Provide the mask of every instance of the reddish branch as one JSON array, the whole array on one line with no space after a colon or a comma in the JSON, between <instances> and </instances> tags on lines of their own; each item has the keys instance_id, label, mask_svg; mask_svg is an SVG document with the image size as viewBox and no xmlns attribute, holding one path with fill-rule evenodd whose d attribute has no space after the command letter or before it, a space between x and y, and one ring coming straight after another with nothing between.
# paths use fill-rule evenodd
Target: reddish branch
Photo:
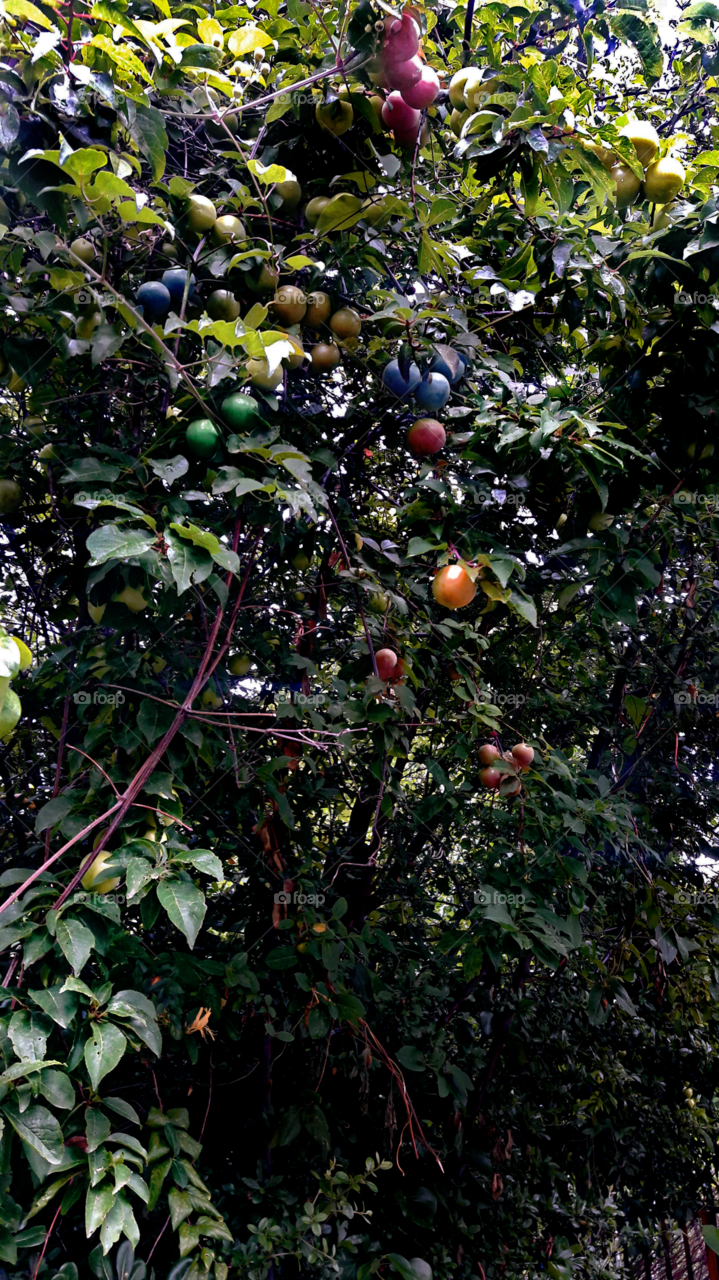
<instances>
[{"instance_id":1,"label":"reddish branch","mask_svg":"<svg viewBox=\"0 0 719 1280\"><path fill-rule=\"evenodd\" d=\"M377 1054L390 1073L398 1087L405 1107L407 1119L399 1138L395 1161L400 1172L404 1173L399 1162L399 1154L404 1132L408 1127L416 1159L419 1158L416 1145L415 1132L428 1152L433 1155L440 1169L444 1173L443 1165L438 1155L427 1141L407 1090L403 1075L398 1066L376 1037L364 1019L359 1018L359 1022L369 1051L373 1046Z\"/></svg>"}]
</instances>

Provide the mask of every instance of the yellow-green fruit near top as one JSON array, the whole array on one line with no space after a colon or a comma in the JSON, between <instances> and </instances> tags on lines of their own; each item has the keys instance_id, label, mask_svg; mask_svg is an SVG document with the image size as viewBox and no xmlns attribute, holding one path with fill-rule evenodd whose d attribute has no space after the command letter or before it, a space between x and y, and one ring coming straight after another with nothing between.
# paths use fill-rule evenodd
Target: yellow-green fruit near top
<instances>
[{"instance_id":1,"label":"yellow-green fruit near top","mask_svg":"<svg viewBox=\"0 0 719 1280\"><path fill-rule=\"evenodd\" d=\"M329 202L330 197L324 196L315 197L309 201L305 208L305 218L311 229L316 227L322 212Z\"/></svg>"},{"instance_id":2,"label":"yellow-green fruit near top","mask_svg":"<svg viewBox=\"0 0 719 1280\"><path fill-rule=\"evenodd\" d=\"M94 893L103 894L110 892L115 889L120 882L121 877L109 877L105 879L101 878L107 865L112 862L112 853L104 849L95 859L86 872L81 881L83 888Z\"/></svg>"},{"instance_id":3,"label":"yellow-green fruit near top","mask_svg":"<svg viewBox=\"0 0 719 1280\"><path fill-rule=\"evenodd\" d=\"M33 660L33 656L31 651L24 641L15 636L11 636L10 638L18 649L20 657L20 665L19 670L23 671L31 667Z\"/></svg>"},{"instance_id":4,"label":"yellow-green fruit near top","mask_svg":"<svg viewBox=\"0 0 719 1280\"><path fill-rule=\"evenodd\" d=\"M472 77L477 78L479 74L475 68L468 67L462 69L455 73L450 82L449 89L449 97L452 108L459 109L463 108L465 101L464 95L466 82Z\"/></svg>"},{"instance_id":5,"label":"yellow-green fruit near top","mask_svg":"<svg viewBox=\"0 0 719 1280\"><path fill-rule=\"evenodd\" d=\"M670 156L666 156L650 165L645 175L644 186L646 197L652 202L658 204L665 204L672 200L678 193L683 185L686 177L686 172L681 162Z\"/></svg>"},{"instance_id":6,"label":"yellow-green fruit near top","mask_svg":"<svg viewBox=\"0 0 719 1280\"><path fill-rule=\"evenodd\" d=\"M12 733L22 714L22 706L19 698L15 692L8 687L0 704L0 742Z\"/></svg>"},{"instance_id":7,"label":"yellow-green fruit near top","mask_svg":"<svg viewBox=\"0 0 719 1280\"><path fill-rule=\"evenodd\" d=\"M212 239L216 245L246 240L246 230L241 220L233 215L223 215L217 219L212 229Z\"/></svg>"},{"instance_id":8,"label":"yellow-green fruit near top","mask_svg":"<svg viewBox=\"0 0 719 1280\"><path fill-rule=\"evenodd\" d=\"M299 182L295 179L290 179L276 184L275 191L281 198L282 202L279 210L284 213L293 213L299 205L302 197L302 190Z\"/></svg>"},{"instance_id":9,"label":"yellow-green fruit near top","mask_svg":"<svg viewBox=\"0 0 719 1280\"><path fill-rule=\"evenodd\" d=\"M217 215L215 206L207 197L193 193L189 196L187 204L187 222L192 231L203 234L213 228L217 220Z\"/></svg>"},{"instance_id":10,"label":"yellow-green fruit near top","mask_svg":"<svg viewBox=\"0 0 719 1280\"><path fill-rule=\"evenodd\" d=\"M11 479L0 479L0 515L5 515L14 513L19 507L23 498L23 493L19 484L15 481Z\"/></svg>"},{"instance_id":11,"label":"yellow-green fruit near top","mask_svg":"<svg viewBox=\"0 0 719 1280\"><path fill-rule=\"evenodd\" d=\"M310 560L306 553L300 551L293 557L292 562L293 567L300 572L304 572L310 567Z\"/></svg>"},{"instance_id":12,"label":"yellow-green fruit near top","mask_svg":"<svg viewBox=\"0 0 719 1280\"><path fill-rule=\"evenodd\" d=\"M228 668L231 674L237 677L245 676L252 667L252 659L250 655L246 654L236 654L229 659Z\"/></svg>"},{"instance_id":13,"label":"yellow-green fruit near top","mask_svg":"<svg viewBox=\"0 0 719 1280\"><path fill-rule=\"evenodd\" d=\"M336 136L340 136L351 128L354 118L354 112L351 103L338 99L329 103L321 103L316 106L315 117L317 122L323 130Z\"/></svg>"},{"instance_id":14,"label":"yellow-green fruit near top","mask_svg":"<svg viewBox=\"0 0 719 1280\"><path fill-rule=\"evenodd\" d=\"M70 246L70 252L72 256L87 265L91 264L95 258L95 248L92 241L83 237L74 239Z\"/></svg>"},{"instance_id":15,"label":"yellow-green fruit near top","mask_svg":"<svg viewBox=\"0 0 719 1280\"><path fill-rule=\"evenodd\" d=\"M144 598L141 590L127 585L120 593L116 594L113 598L116 602L124 603L130 611L138 613L147 608L149 601Z\"/></svg>"},{"instance_id":16,"label":"yellow-green fruit near top","mask_svg":"<svg viewBox=\"0 0 719 1280\"><path fill-rule=\"evenodd\" d=\"M658 150L660 141L659 136L655 128L648 121L634 120L625 125L620 131L620 136L628 138L633 144L640 163L645 167L652 162Z\"/></svg>"},{"instance_id":17,"label":"yellow-green fruit near top","mask_svg":"<svg viewBox=\"0 0 719 1280\"><path fill-rule=\"evenodd\" d=\"M615 186L615 201L618 209L625 208L633 204L637 199L641 185L641 179L627 166L620 163L613 166L609 171Z\"/></svg>"}]
</instances>

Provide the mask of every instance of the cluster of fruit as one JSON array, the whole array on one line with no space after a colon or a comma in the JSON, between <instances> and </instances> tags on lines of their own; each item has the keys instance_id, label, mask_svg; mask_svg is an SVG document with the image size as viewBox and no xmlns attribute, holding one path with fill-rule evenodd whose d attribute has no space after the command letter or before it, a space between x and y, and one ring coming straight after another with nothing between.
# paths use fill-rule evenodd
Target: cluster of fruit
<instances>
[{"instance_id":1,"label":"cluster of fruit","mask_svg":"<svg viewBox=\"0 0 719 1280\"><path fill-rule=\"evenodd\" d=\"M483 787L492 790L499 790L500 796L514 796L521 791L521 774L529 769L534 758L534 750L525 743L518 743L508 752L502 753L494 744L486 743L479 748L479 758L483 767L480 771L479 778ZM501 771L494 766L494 762L501 758L509 768Z\"/></svg>"},{"instance_id":2,"label":"cluster of fruit","mask_svg":"<svg viewBox=\"0 0 719 1280\"><path fill-rule=\"evenodd\" d=\"M389 92L381 108L381 117L384 124L392 130L395 141L402 147L413 147L416 143L421 121L421 113L434 102L440 90L439 78L434 70L423 62L420 53L420 30L413 16L406 10L400 18L386 17L381 48L370 69L370 79Z\"/></svg>"},{"instance_id":3,"label":"cluster of fruit","mask_svg":"<svg viewBox=\"0 0 719 1280\"><path fill-rule=\"evenodd\" d=\"M591 143L589 147L608 171L613 180L616 192L615 200L618 208L625 208L635 203L641 194L653 204L664 205L674 199L681 189L686 178L685 168L677 158L668 154L659 158L660 139L656 130L649 122L635 119L630 121L619 131L620 136L628 138L633 145L640 163L645 170L643 181L633 169L624 163L616 152L600 143Z\"/></svg>"},{"instance_id":4,"label":"cluster of fruit","mask_svg":"<svg viewBox=\"0 0 719 1280\"><path fill-rule=\"evenodd\" d=\"M468 361L465 355L444 344L437 344L434 350L434 354L426 370L422 373L418 365L412 361L403 365L396 359L389 362L383 372L383 383L386 389L400 400L412 396L421 409L436 411L444 407L449 398L452 385L460 381L467 369Z\"/></svg>"},{"instance_id":5,"label":"cluster of fruit","mask_svg":"<svg viewBox=\"0 0 719 1280\"><path fill-rule=\"evenodd\" d=\"M10 686L12 680L20 672L28 668L32 663L32 653L22 640L10 636L0 627L0 741L8 738L15 728L22 714L22 707L19 697Z\"/></svg>"},{"instance_id":6,"label":"cluster of fruit","mask_svg":"<svg viewBox=\"0 0 719 1280\"><path fill-rule=\"evenodd\" d=\"M484 70L474 67L465 67L454 74L449 87L449 97L452 110L449 121L450 127L455 136L459 137L468 121L473 117L471 128L472 133L480 134L489 129L496 118L499 105L513 105L516 101L516 94L507 92L499 103L498 98L501 82L494 74L487 80Z\"/></svg>"}]
</instances>

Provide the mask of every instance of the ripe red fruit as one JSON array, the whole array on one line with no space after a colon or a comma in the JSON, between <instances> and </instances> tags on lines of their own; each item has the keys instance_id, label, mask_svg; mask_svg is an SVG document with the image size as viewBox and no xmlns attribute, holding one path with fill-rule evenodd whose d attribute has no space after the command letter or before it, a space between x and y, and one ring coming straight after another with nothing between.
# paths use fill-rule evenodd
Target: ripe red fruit
<instances>
[{"instance_id":1,"label":"ripe red fruit","mask_svg":"<svg viewBox=\"0 0 719 1280\"><path fill-rule=\"evenodd\" d=\"M500 753L497 747L490 743L484 743L479 750L479 758L481 763L485 766L491 765L493 761L499 758Z\"/></svg>"},{"instance_id":2,"label":"ripe red fruit","mask_svg":"<svg viewBox=\"0 0 719 1280\"><path fill-rule=\"evenodd\" d=\"M385 681L390 679L393 675L398 674L398 658L396 653L387 647L378 651L375 655L378 675L381 680Z\"/></svg>"},{"instance_id":3,"label":"ripe red fruit","mask_svg":"<svg viewBox=\"0 0 719 1280\"><path fill-rule=\"evenodd\" d=\"M430 418L419 418L411 427L407 436L407 442L412 451L418 456L430 456L440 451L446 442L446 433L444 427L437 420Z\"/></svg>"},{"instance_id":4,"label":"ripe red fruit","mask_svg":"<svg viewBox=\"0 0 719 1280\"><path fill-rule=\"evenodd\" d=\"M408 12L404 12L400 19L389 17L385 18L385 36L383 46L383 54L387 58L397 62L412 58L419 50L420 30L414 18Z\"/></svg>"},{"instance_id":5,"label":"ripe red fruit","mask_svg":"<svg viewBox=\"0 0 719 1280\"><path fill-rule=\"evenodd\" d=\"M481 770L479 774L480 784L487 789L494 789L498 788L502 780L502 774L497 770L491 767L488 767Z\"/></svg>"},{"instance_id":6,"label":"ripe red fruit","mask_svg":"<svg viewBox=\"0 0 719 1280\"><path fill-rule=\"evenodd\" d=\"M437 75L431 67L423 66L419 79L411 87L405 88L398 84L401 89L404 100L410 107L422 110L434 102L440 90L440 83Z\"/></svg>"},{"instance_id":7,"label":"ripe red fruit","mask_svg":"<svg viewBox=\"0 0 719 1280\"><path fill-rule=\"evenodd\" d=\"M399 91L394 91L389 94L382 107L382 118L384 123L395 132L396 137L401 134L406 136L412 134L416 135L421 117L420 112L408 106Z\"/></svg>"},{"instance_id":8,"label":"ripe red fruit","mask_svg":"<svg viewBox=\"0 0 719 1280\"><path fill-rule=\"evenodd\" d=\"M423 66L419 58L415 57L402 62L391 61L386 58L383 63L383 78L385 87L389 89L401 90L403 96L421 81Z\"/></svg>"},{"instance_id":9,"label":"ripe red fruit","mask_svg":"<svg viewBox=\"0 0 719 1280\"><path fill-rule=\"evenodd\" d=\"M534 756L534 750L530 747L523 743L515 745L512 749L511 753L516 763L521 766L523 770L528 769L532 763Z\"/></svg>"}]
</instances>

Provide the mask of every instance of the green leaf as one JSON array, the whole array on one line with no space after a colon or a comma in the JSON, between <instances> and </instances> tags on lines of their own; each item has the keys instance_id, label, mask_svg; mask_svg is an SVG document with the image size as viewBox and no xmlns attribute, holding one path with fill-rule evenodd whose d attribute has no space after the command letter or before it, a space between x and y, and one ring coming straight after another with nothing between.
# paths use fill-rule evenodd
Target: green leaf
<instances>
[{"instance_id":1,"label":"green leaf","mask_svg":"<svg viewBox=\"0 0 719 1280\"><path fill-rule=\"evenodd\" d=\"M69 1110L73 1108L75 1101L75 1091L71 1080L65 1072L52 1069L44 1069L40 1076L40 1092L52 1105L62 1110Z\"/></svg>"},{"instance_id":2,"label":"green leaf","mask_svg":"<svg viewBox=\"0 0 719 1280\"><path fill-rule=\"evenodd\" d=\"M160 882L157 891L158 899L166 911L171 921L186 937L189 946L192 950L206 913L206 905L203 893L190 881L172 877L168 877Z\"/></svg>"},{"instance_id":3,"label":"green leaf","mask_svg":"<svg viewBox=\"0 0 719 1280\"><path fill-rule=\"evenodd\" d=\"M85 1114L85 1127L87 1142L87 1151L90 1153L96 1151L105 1141L111 1132L111 1124L109 1118L96 1107L89 1107Z\"/></svg>"},{"instance_id":4,"label":"green leaf","mask_svg":"<svg viewBox=\"0 0 719 1280\"><path fill-rule=\"evenodd\" d=\"M443 548L445 544L439 544L435 542L431 542L423 538L415 536L410 539L408 545L406 553L407 557L412 557L425 554L430 551Z\"/></svg>"},{"instance_id":5,"label":"green leaf","mask_svg":"<svg viewBox=\"0 0 719 1280\"><path fill-rule=\"evenodd\" d=\"M93 1024L92 1039L85 1042L84 1057L93 1089L97 1091L101 1080L118 1064L125 1052L127 1045L126 1037L116 1025L108 1022L102 1022Z\"/></svg>"},{"instance_id":6,"label":"green leaf","mask_svg":"<svg viewBox=\"0 0 719 1280\"><path fill-rule=\"evenodd\" d=\"M421 1051L413 1046L402 1046L397 1052L396 1056L399 1063L404 1067L415 1072L423 1072L426 1067L425 1057Z\"/></svg>"},{"instance_id":7,"label":"green leaf","mask_svg":"<svg viewBox=\"0 0 719 1280\"><path fill-rule=\"evenodd\" d=\"M157 1012L152 1002L140 992L130 989L117 992L108 1003L107 1013L128 1021L142 1041L159 1057L162 1049L161 1035L157 1022Z\"/></svg>"},{"instance_id":8,"label":"green leaf","mask_svg":"<svg viewBox=\"0 0 719 1280\"><path fill-rule=\"evenodd\" d=\"M56 1118L44 1107L39 1105L28 1108L24 1113L20 1114L17 1098L13 1097L7 1101L2 1110L12 1126L27 1147L38 1154L46 1163L52 1166L60 1164L64 1153L64 1142L61 1128Z\"/></svg>"},{"instance_id":9,"label":"green leaf","mask_svg":"<svg viewBox=\"0 0 719 1280\"><path fill-rule=\"evenodd\" d=\"M218 882L224 878L224 869L221 860L214 854L207 850L196 849L186 854L175 854L172 861L183 863L189 863L205 874L210 876Z\"/></svg>"},{"instance_id":10,"label":"green leaf","mask_svg":"<svg viewBox=\"0 0 719 1280\"><path fill-rule=\"evenodd\" d=\"M10 1019L7 1032L17 1056L23 1061L38 1062L44 1060L47 1039L52 1029L52 1022L42 1014L22 1010L14 1013Z\"/></svg>"},{"instance_id":11,"label":"green leaf","mask_svg":"<svg viewBox=\"0 0 719 1280\"><path fill-rule=\"evenodd\" d=\"M85 1226L87 1239L92 1235L100 1227L112 1207L114 1200L113 1188L109 1182L105 1182L96 1187L88 1189L85 1205Z\"/></svg>"},{"instance_id":12,"label":"green leaf","mask_svg":"<svg viewBox=\"0 0 719 1280\"><path fill-rule=\"evenodd\" d=\"M109 463L104 463L93 457L80 458L68 466L65 472L60 478L61 482L66 484L75 483L84 485L96 482L111 483L117 479L120 474L120 467Z\"/></svg>"},{"instance_id":13,"label":"green leaf","mask_svg":"<svg viewBox=\"0 0 719 1280\"><path fill-rule=\"evenodd\" d=\"M329 204L323 209L318 220L316 228L318 232L338 230L347 230L356 224L363 216L363 201L358 197L345 193L343 193L331 199Z\"/></svg>"},{"instance_id":14,"label":"green leaf","mask_svg":"<svg viewBox=\"0 0 719 1280\"><path fill-rule=\"evenodd\" d=\"M169 1192L168 1197L168 1202L170 1210L172 1226L174 1230L191 1214L193 1207L189 1194L176 1188L172 1188Z\"/></svg>"},{"instance_id":15,"label":"green leaf","mask_svg":"<svg viewBox=\"0 0 719 1280\"><path fill-rule=\"evenodd\" d=\"M77 995L71 992L63 991L61 985L57 984L51 988L29 991L28 995L34 1002L60 1026L67 1029L72 1022L79 1004Z\"/></svg>"},{"instance_id":16,"label":"green leaf","mask_svg":"<svg viewBox=\"0 0 719 1280\"><path fill-rule=\"evenodd\" d=\"M211 555L204 549L173 535L168 533L166 537L168 549L167 553L179 596L183 594L193 583L198 584L208 577L212 571L213 563Z\"/></svg>"},{"instance_id":17,"label":"green leaf","mask_svg":"<svg viewBox=\"0 0 719 1280\"><path fill-rule=\"evenodd\" d=\"M164 173L168 146L168 138L162 112L154 107L137 103L135 109L135 119L132 131L132 135L140 150L150 162L154 182L159 182ZM183 65L189 65L185 58L183 53Z\"/></svg>"},{"instance_id":18,"label":"green leaf","mask_svg":"<svg viewBox=\"0 0 719 1280\"><path fill-rule=\"evenodd\" d=\"M95 938L91 930L76 919L63 919L59 921L57 928L57 941L73 970L76 977L81 972L95 946Z\"/></svg>"},{"instance_id":19,"label":"green leaf","mask_svg":"<svg viewBox=\"0 0 719 1280\"><path fill-rule=\"evenodd\" d=\"M141 1122L139 1115L132 1105L125 1100L114 1096L110 1096L102 1099L103 1106L112 1110L130 1122L139 1126Z\"/></svg>"},{"instance_id":20,"label":"green leaf","mask_svg":"<svg viewBox=\"0 0 719 1280\"><path fill-rule=\"evenodd\" d=\"M622 39L631 43L635 46L642 62L646 81L650 86L663 75L664 64L661 40L655 26L634 14L624 13L612 15L609 20L610 29Z\"/></svg>"},{"instance_id":21,"label":"green leaf","mask_svg":"<svg viewBox=\"0 0 719 1280\"><path fill-rule=\"evenodd\" d=\"M142 555L151 548L155 540L154 536L144 531L122 528L114 523L102 526L89 535L86 544L91 557L90 565L95 566L103 564L109 559L128 560Z\"/></svg>"}]
</instances>

